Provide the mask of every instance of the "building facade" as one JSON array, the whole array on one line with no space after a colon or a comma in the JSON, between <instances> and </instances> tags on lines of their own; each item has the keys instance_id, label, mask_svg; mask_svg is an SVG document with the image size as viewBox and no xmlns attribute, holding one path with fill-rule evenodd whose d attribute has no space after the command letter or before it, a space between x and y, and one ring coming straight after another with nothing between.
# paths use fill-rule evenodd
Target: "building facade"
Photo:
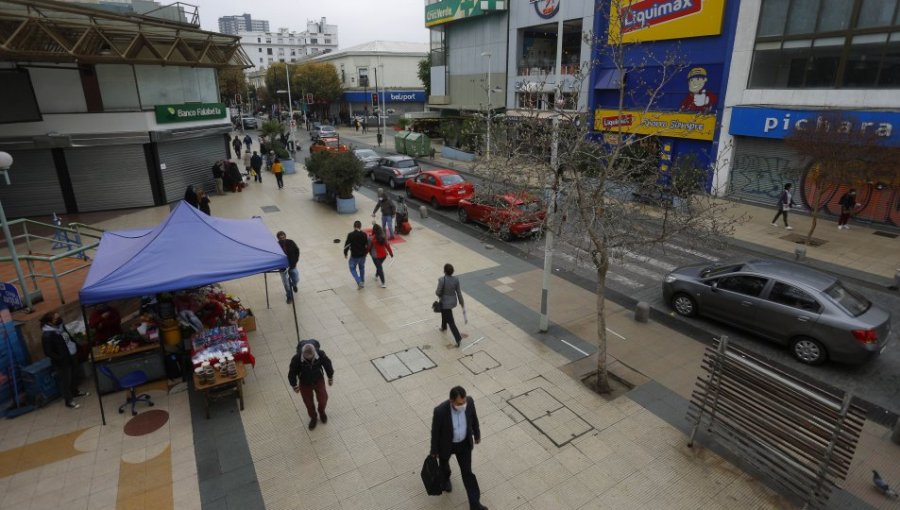
<instances>
[{"instance_id":1,"label":"building facade","mask_svg":"<svg viewBox=\"0 0 900 510\"><path fill-rule=\"evenodd\" d=\"M123 15L81 6L53 4L36 11L11 11L2 13L7 22L23 26L47 26L47 30L20 30L8 41L15 48L0 66L0 88L10 106L0 110L0 149L13 155L12 186L0 186L0 199L10 217L37 216L159 205L181 200L188 185L213 191L211 167L215 161L228 157L228 142L231 126L226 106L219 102L217 75L219 69L248 67L247 57L242 53L236 37L202 31L181 23ZM60 29L72 35L72 47L53 46L47 34ZM146 30L153 34L154 45L167 50L163 55L143 43ZM83 34L101 34L87 39Z\"/></svg>"},{"instance_id":2,"label":"building facade","mask_svg":"<svg viewBox=\"0 0 900 510\"><path fill-rule=\"evenodd\" d=\"M637 143L641 152L656 158L661 182L670 182L673 166L690 166L704 173L703 183L708 190L713 186L719 129L738 14L738 2L664 2L623 4L602 0L598 4L594 31L597 35L591 81L592 132L598 141L610 144Z\"/></svg>"},{"instance_id":3,"label":"building facade","mask_svg":"<svg viewBox=\"0 0 900 510\"><path fill-rule=\"evenodd\" d=\"M218 19L219 32L231 35L236 35L240 32L269 32L269 22L266 20L253 20L250 14L245 13L241 15L225 16Z\"/></svg>"},{"instance_id":4,"label":"building facade","mask_svg":"<svg viewBox=\"0 0 900 510\"><path fill-rule=\"evenodd\" d=\"M805 179L813 167L784 142L796 130L829 128L827 121L833 115L847 120L850 132L871 133L887 144L900 147L900 132L894 131L900 121L900 1L847 0L840 2L805 2L797 0L742 0L725 106L718 157L720 162L714 183L714 191L736 199L772 205L786 182L794 183L798 202L811 208L811 187ZM862 208L854 214L857 219L900 226L900 187L887 183L849 183L831 190L823 213L838 214L837 201L848 187L855 185Z\"/></svg>"},{"instance_id":5,"label":"building facade","mask_svg":"<svg viewBox=\"0 0 900 510\"><path fill-rule=\"evenodd\" d=\"M425 91L418 75L418 63L427 56L428 44L390 41L373 41L314 58L313 61L331 63L337 71L344 91L340 104L334 104L331 114L345 120L353 116L368 116L374 111L372 105L372 94L378 94L378 104L384 105L384 111L390 116L396 117L408 112L420 112L424 110L425 102Z\"/></svg>"},{"instance_id":6,"label":"building facade","mask_svg":"<svg viewBox=\"0 0 900 510\"><path fill-rule=\"evenodd\" d=\"M300 32L295 32L285 28L280 28L274 32L238 32L241 39L241 45L253 64L252 70L262 70L267 68L273 63L277 62L296 63L306 59L326 53L336 51L338 47L338 25L327 24L327 20L323 17L318 21L308 21L306 31Z\"/></svg>"}]
</instances>

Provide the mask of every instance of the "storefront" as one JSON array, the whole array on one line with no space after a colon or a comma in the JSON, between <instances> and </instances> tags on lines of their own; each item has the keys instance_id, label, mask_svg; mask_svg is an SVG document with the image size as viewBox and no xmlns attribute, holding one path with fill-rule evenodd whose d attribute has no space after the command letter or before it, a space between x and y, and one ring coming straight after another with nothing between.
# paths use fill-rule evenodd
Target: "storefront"
<instances>
[{"instance_id":1,"label":"storefront","mask_svg":"<svg viewBox=\"0 0 900 510\"><path fill-rule=\"evenodd\" d=\"M900 125L900 111L847 111L776 108L760 106L739 106L732 109L729 133L733 138L732 158L727 191L729 196L744 201L769 205L775 203L785 183L794 183L798 192L798 202L809 208L812 203L811 189L804 185L806 175L814 167L784 141L799 129L831 129L826 124L831 116L839 116L848 119L850 123L844 128L850 133L869 134L891 146L900 146L900 134L894 128ZM847 187L854 186L858 191L857 199L862 207L854 213L854 219L900 226L900 188L895 184L880 182L850 183L834 189L824 206L825 214L839 215L838 201Z\"/></svg>"},{"instance_id":2,"label":"storefront","mask_svg":"<svg viewBox=\"0 0 900 510\"><path fill-rule=\"evenodd\" d=\"M346 113L348 117L360 115L372 114L373 108L384 103L384 110L389 117L399 117L406 113L424 111L427 98L424 90L420 89L391 90L393 89L379 90L376 95L374 88L367 91L347 91L343 93L341 100L341 117ZM377 104L374 97L377 95Z\"/></svg>"},{"instance_id":3,"label":"storefront","mask_svg":"<svg viewBox=\"0 0 900 510\"><path fill-rule=\"evenodd\" d=\"M594 115L593 134L599 143L629 143L636 141L656 152L661 180L668 181L673 165L691 166L705 173L705 189L710 189L713 178L722 104L728 79L728 66L731 58L738 7L738 2L719 2L705 3L677 2L630 3L617 10L604 0L597 7L610 14L595 16L594 31L600 36L596 43L597 60L591 72L590 107Z\"/></svg>"}]
</instances>

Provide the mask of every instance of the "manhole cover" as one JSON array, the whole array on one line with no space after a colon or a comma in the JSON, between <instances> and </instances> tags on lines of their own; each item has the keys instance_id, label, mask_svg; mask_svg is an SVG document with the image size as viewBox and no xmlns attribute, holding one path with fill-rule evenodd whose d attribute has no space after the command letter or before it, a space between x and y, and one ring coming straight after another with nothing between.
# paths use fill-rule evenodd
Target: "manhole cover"
<instances>
[{"instance_id":1,"label":"manhole cover","mask_svg":"<svg viewBox=\"0 0 900 510\"><path fill-rule=\"evenodd\" d=\"M828 241L821 239L817 238L813 238L807 243L807 236L802 235L798 234L790 234L785 236L780 237L780 239L784 240L798 244L806 244L813 246L821 246L827 243Z\"/></svg>"},{"instance_id":2,"label":"manhole cover","mask_svg":"<svg viewBox=\"0 0 900 510\"><path fill-rule=\"evenodd\" d=\"M400 378L405 377L437 366L424 352L417 347L401 351L371 360L371 361L387 382L391 382Z\"/></svg>"},{"instance_id":3,"label":"manhole cover","mask_svg":"<svg viewBox=\"0 0 900 510\"><path fill-rule=\"evenodd\" d=\"M873 234L877 236L885 237L894 239L898 238L898 234L882 231L874 231Z\"/></svg>"},{"instance_id":4,"label":"manhole cover","mask_svg":"<svg viewBox=\"0 0 900 510\"><path fill-rule=\"evenodd\" d=\"M459 362L475 375L488 371L488 370L500 367L501 365L498 361L485 351L477 351L470 355L460 358Z\"/></svg>"},{"instance_id":5,"label":"manhole cover","mask_svg":"<svg viewBox=\"0 0 900 510\"><path fill-rule=\"evenodd\" d=\"M542 388L538 388L510 399L506 402L520 414L533 426L559 448L593 429L591 425Z\"/></svg>"},{"instance_id":6,"label":"manhole cover","mask_svg":"<svg viewBox=\"0 0 900 510\"><path fill-rule=\"evenodd\" d=\"M273 205L268 205L266 206L261 206L261 210L266 213L272 213L279 212L280 210L277 206Z\"/></svg>"}]
</instances>

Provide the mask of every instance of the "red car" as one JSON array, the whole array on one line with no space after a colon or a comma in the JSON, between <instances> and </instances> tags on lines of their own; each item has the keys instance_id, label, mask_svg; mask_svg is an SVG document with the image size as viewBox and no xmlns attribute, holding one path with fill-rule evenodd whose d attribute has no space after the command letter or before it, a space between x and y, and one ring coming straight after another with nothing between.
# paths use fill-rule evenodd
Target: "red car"
<instances>
[{"instance_id":1,"label":"red car","mask_svg":"<svg viewBox=\"0 0 900 510\"><path fill-rule=\"evenodd\" d=\"M433 208L455 206L463 199L471 198L474 194L474 187L472 183L467 181L458 173L452 170L444 169L436 169L421 172L421 174L412 179L406 181L406 192L408 197L414 197L429 202Z\"/></svg>"},{"instance_id":2,"label":"red car","mask_svg":"<svg viewBox=\"0 0 900 510\"><path fill-rule=\"evenodd\" d=\"M523 194L498 194L496 195L477 195L459 202L458 216L460 221L464 223L471 221L485 225L493 232L499 233L502 239L509 241L516 237L522 237L535 234L540 232L545 218L545 210L541 202L536 198Z\"/></svg>"}]
</instances>

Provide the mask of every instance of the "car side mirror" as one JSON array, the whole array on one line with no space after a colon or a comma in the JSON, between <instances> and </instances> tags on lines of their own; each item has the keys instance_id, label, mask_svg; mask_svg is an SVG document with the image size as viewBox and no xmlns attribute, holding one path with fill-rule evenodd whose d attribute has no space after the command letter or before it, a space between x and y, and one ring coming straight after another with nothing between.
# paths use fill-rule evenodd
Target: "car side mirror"
<instances>
[{"instance_id":1,"label":"car side mirror","mask_svg":"<svg viewBox=\"0 0 900 510\"><path fill-rule=\"evenodd\" d=\"M715 280L710 283L710 285L713 292L719 291L718 290L718 281Z\"/></svg>"}]
</instances>

